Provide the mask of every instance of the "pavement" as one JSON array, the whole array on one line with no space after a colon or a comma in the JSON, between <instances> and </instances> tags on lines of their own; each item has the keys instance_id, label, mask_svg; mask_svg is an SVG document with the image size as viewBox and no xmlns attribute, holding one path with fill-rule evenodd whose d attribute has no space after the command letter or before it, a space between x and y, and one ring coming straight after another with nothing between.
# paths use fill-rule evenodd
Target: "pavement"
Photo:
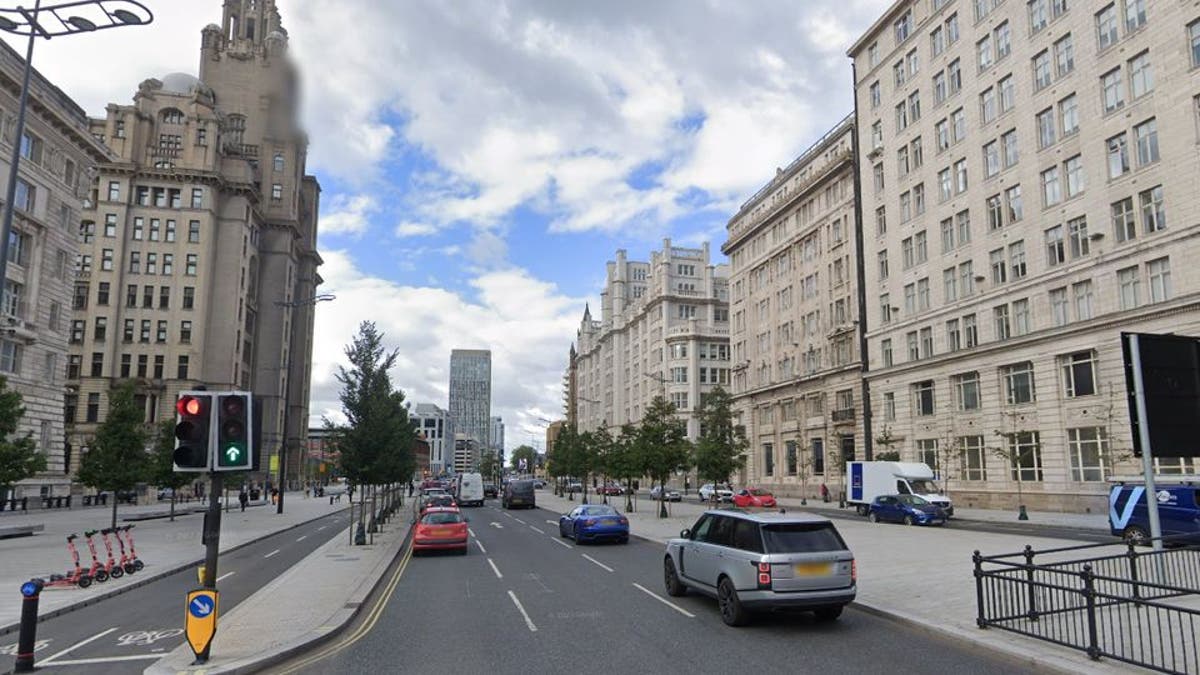
<instances>
[{"instance_id":1,"label":"pavement","mask_svg":"<svg viewBox=\"0 0 1200 675\"><path fill-rule=\"evenodd\" d=\"M858 565L859 585L856 606L936 634L954 636L978 647L1036 664L1038 668L1066 672L1109 673L1129 672L1129 668L1110 660L1094 661L1077 651L993 629L983 630L976 627L976 595L972 554L977 549L985 555L1021 551L1027 543L1041 549L1080 545L1080 539L1042 537L1043 526L1095 535L1101 530L1108 533L1105 517L1092 514L1029 513L1030 521L1016 521L1016 513L978 509L957 510L950 527L913 527L870 523L848 511L834 522L854 554ZM628 513L632 535L663 544L691 526L706 508L694 498L669 504L670 517L658 519L656 503L639 498L636 512ZM553 495L550 491L537 491L538 506L563 514L580 503L578 494L573 502ZM783 499L780 505L787 510L806 509L797 500ZM827 511L831 505L809 499L808 510ZM995 524L1002 531L979 531L961 519L989 527ZM610 502L624 513L624 498L610 498ZM600 501L589 495L591 504Z\"/></svg>"},{"instance_id":2,"label":"pavement","mask_svg":"<svg viewBox=\"0 0 1200 675\"><path fill-rule=\"evenodd\" d=\"M32 577L48 577L52 573L65 573L72 564L65 539L68 534L79 533L76 544L83 567L91 566L91 556L82 535L84 530L107 528L111 521L111 505L105 506L2 513L0 525L44 525L45 530L31 536L0 539L0 593L8 592L10 601L0 602L0 636L15 632L19 626L21 606L18 593L19 585ZM138 556L146 565L141 572L81 589L77 587L46 589L40 598L39 615L43 620L99 601L141 586L161 577L199 564L205 555L201 541L202 514L188 512L187 506L198 506L197 501L187 505L176 505L176 521L160 518L136 521L132 531ZM262 500L252 505L245 512L251 516L234 527L222 527L221 550L224 554L248 543L326 515L347 505L346 501L330 506L327 499L307 498L297 492L285 495L285 514L278 514ZM156 504L118 507L118 522L123 523L126 517L140 518L169 511L169 501ZM95 543L101 562L107 558L101 535L95 535ZM230 512L240 512L235 500ZM114 556L120 556L114 541Z\"/></svg>"}]
</instances>

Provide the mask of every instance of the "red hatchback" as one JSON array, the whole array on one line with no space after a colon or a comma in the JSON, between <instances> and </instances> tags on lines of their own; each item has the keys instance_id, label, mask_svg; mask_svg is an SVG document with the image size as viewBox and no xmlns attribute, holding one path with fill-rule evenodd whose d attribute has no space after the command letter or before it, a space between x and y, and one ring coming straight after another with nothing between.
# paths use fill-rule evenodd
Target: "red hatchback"
<instances>
[{"instance_id":1,"label":"red hatchback","mask_svg":"<svg viewBox=\"0 0 1200 675\"><path fill-rule=\"evenodd\" d=\"M468 527L466 519L457 508L434 507L426 510L419 520L414 531L412 547L414 553L427 550L457 550L461 555L466 555L468 547Z\"/></svg>"},{"instance_id":2,"label":"red hatchback","mask_svg":"<svg viewBox=\"0 0 1200 675\"><path fill-rule=\"evenodd\" d=\"M764 489L755 487L749 487L741 490L734 494L733 500L734 505L738 507L756 507L773 508L777 506L776 500L770 492Z\"/></svg>"}]
</instances>

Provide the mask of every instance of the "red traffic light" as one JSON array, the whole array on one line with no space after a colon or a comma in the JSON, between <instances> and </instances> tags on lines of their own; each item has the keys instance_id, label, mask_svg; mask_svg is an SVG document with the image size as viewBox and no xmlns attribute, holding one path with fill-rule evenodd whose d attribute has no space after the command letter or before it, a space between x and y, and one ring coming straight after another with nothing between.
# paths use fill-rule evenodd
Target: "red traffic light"
<instances>
[{"instance_id":1,"label":"red traffic light","mask_svg":"<svg viewBox=\"0 0 1200 675\"><path fill-rule=\"evenodd\" d=\"M182 396L177 401L176 407L178 415L187 416L196 416L204 413L204 402L199 398L188 396Z\"/></svg>"}]
</instances>

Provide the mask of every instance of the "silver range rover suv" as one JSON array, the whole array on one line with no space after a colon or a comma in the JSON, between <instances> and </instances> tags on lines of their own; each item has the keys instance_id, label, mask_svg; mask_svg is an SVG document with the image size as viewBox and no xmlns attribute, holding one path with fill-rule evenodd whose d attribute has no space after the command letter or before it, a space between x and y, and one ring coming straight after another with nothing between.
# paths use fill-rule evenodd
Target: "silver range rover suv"
<instances>
[{"instance_id":1,"label":"silver range rover suv","mask_svg":"<svg viewBox=\"0 0 1200 675\"><path fill-rule=\"evenodd\" d=\"M730 510L709 510L703 514L692 528L683 530L679 538L668 541L664 561L664 578L667 594L680 597L690 589L717 600L723 622L731 626L745 625L754 611L781 609L812 610L820 620L834 621L856 596L856 568L853 555L829 519L805 514L753 513Z\"/></svg>"}]
</instances>

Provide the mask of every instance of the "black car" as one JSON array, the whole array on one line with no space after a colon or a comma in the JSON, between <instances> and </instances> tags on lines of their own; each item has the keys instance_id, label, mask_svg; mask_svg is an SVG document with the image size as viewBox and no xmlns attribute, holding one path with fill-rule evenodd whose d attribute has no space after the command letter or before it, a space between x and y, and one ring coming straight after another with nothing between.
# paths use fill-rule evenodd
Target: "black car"
<instances>
[{"instance_id":1,"label":"black car","mask_svg":"<svg viewBox=\"0 0 1200 675\"><path fill-rule=\"evenodd\" d=\"M485 498L497 498L499 493L496 485L491 483L484 483L483 490Z\"/></svg>"}]
</instances>

